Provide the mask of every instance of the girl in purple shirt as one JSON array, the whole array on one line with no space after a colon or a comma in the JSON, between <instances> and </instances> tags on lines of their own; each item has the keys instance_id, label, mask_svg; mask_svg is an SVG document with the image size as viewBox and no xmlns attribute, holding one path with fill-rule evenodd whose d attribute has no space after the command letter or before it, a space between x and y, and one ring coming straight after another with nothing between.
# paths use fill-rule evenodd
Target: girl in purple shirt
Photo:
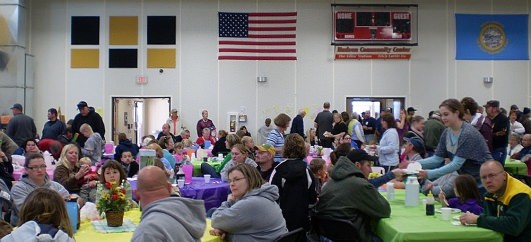
<instances>
[{"instance_id":1,"label":"girl in purple shirt","mask_svg":"<svg viewBox=\"0 0 531 242\"><path fill-rule=\"evenodd\" d=\"M480 205L481 201L481 197L474 178L467 174L456 176L454 187L455 198L451 198L447 200L443 191L439 192L439 198L443 206L460 209L463 213L467 211L478 215L483 211L483 207Z\"/></svg>"}]
</instances>

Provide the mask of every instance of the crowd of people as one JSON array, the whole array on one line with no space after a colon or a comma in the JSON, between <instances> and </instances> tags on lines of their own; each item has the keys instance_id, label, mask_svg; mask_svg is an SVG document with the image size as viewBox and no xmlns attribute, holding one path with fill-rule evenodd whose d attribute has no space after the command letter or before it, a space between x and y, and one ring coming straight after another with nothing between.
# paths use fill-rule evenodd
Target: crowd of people
<instances>
[{"instance_id":1,"label":"crowd of people","mask_svg":"<svg viewBox=\"0 0 531 242\"><path fill-rule=\"evenodd\" d=\"M413 107L397 111L398 117L394 117L392 108L385 108L378 114L369 110L360 114L332 111L330 103L324 102L322 111L316 115L311 128L304 129L305 110L300 110L293 119L285 113L267 119L254 138L244 125L234 134L217 129L205 109L196 126L197 140L191 141L190 132L180 124L177 110L172 109L158 136L147 135L136 145L124 134L119 134L113 160L103 160L105 126L100 115L83 100L77 104L80 113L67 125L57 118L57 109L48 110L48 120L39 139L32 117L23 114L22 104L15 104L12 108L14 117L9 122L6 133L1 133L0 190L5 186L12 199L13 207L3 219L20 228L1 241L10 241L35 235L36 230L67 242L74 238L67 218L58 221L49 217L49 208L60 214L65 212L64 203L50 200L76 199L81 207L87 202L96 202L100 183L124 181L128 177L138 176L138 187L134 192L142 211L142 218L131 241L199 241L206 227L206 214L211 216L211 234L232 241L270 241L291 231L299 229L310 234L316 233L312 226L312 216L320 216L349 220L357 227L360 241L381 241L374 232L376 221L391 216L391 206L376 188L391 181L397 188L404 187L405 167L416 161L423 167L418 174L421 192L434 194L443 205L461 209L465 213L459 218L462 224L472 224L503 233L506 241L523 241L531 236L531 188L515 176L504 171L504 164L507 157L524 161L531 176L531 113L529 107L521 111L514 104L508 113L501 108L499 101L492 100L481 106L471 97L460 99L446 99L425 118L416 114ZM178 169L190 150L211 149L214 156L222 155L221 165L214 167L206 162L201 164L201 173L228 182L231 193L219 207L206 212L202 201L182 198L179 191L167 181ZM137 161L140 147L156 150L156 166L147 166L140 170ZM25 156L24 174L19 182L13 179L12 153ZM331 148L330 164L319 156L308 160L310 147ZM45 159L41 151L48 151L57 160L53 179L47 176ZM370 178L374 164L385 170L382 177ZM130 201L131 193L129 186L125 186ZM54 203L45 206L36 203Z\"/></svg>"}]
</instances>

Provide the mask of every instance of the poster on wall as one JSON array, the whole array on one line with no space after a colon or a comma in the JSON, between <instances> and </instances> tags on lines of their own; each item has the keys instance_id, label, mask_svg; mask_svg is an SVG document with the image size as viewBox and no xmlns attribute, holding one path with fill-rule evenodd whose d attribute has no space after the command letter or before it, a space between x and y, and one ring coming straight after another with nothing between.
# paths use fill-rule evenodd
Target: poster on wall
<instances>
[{"instance_id":1,"label":"poster on wall","mask_svg":"<svg viewBox=\"0 0 531 242\"><path fill-rule=\"evenodd\" d=\"M417 15L418 5L388 4L332 4L333 21L332 45L418 45L417 30Z\"/></svg>"}]
</instances>

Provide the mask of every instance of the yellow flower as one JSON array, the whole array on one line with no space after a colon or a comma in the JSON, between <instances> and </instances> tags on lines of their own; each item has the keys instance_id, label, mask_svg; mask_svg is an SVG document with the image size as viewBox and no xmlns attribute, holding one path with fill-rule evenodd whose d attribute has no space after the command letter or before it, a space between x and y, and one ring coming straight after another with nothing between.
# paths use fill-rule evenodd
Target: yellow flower
<instances>
[{"instance_id":1,"label":"yellow flower","mask_svg":"<svg viewBox=\"0 0 531 242\"><path fill-rule=\"evenodd\" d=\"M108 193L103 193L101 196L102 199L107 200L108 200L110 196L109 195Z\"/></svg>"}]
</instances>

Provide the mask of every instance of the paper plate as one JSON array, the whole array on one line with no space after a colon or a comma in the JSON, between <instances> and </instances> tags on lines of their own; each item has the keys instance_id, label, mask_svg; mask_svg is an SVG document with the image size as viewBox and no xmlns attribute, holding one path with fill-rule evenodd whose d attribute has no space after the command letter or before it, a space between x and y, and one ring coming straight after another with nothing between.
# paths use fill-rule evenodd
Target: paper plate
<instances>
[{"instance_id":1,"label":"paper plate","mask_svg":"<svg viewBox=\"0 0 531 242\"><path fill-rule=\"evenodd\" d=\"M408 163L407 170L406 168L407 172L407 173L412 174L417 173L422 169L422 165L418 162L414 162L409 164Z\"/></svg>"},{"instance_id":2,"label":"paper plate","mask_svg":"<svg viewBox=\"0 0 531 242\"><path fill-rule=\"evenodd\" d=\"M460 213L461 211L461 210L456 208L452 208L451 211L451 213ZM438 208L434 210L438 213L441 213L441 210L442 209Z\"/></svg>"}]
</instances>

